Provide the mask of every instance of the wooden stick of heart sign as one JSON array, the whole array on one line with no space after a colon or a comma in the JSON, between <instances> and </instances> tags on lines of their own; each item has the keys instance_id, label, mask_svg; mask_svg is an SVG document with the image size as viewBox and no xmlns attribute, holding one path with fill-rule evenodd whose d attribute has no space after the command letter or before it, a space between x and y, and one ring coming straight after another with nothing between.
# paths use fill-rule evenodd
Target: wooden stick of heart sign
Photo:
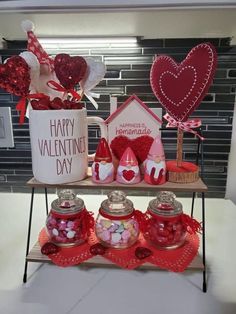
<instances>
[{"instance_id":1,"label":"wooden stick of heart sign","mask_svg":"<svg viewBox=\"0 0 236 314\"><path fill-rule=\"evenodd\" d=\"M178 129L177 142L177 150L176 161L167 161L167 168L169 181L185 183L195 181L199 178L198 174L199 170L197 166L192 163L188 162L182 160L183 156L183 132L190 132L202 139L204 139L193 129L201 126L201 120L197 119L187 120L193 111L197 108L208 91L214 76L217 64L217 56L216 51L213 45L209 43L202 43L193 48L188 54L186 58L180 63L176 63L172 58L164 55L158 56L153 63L150 74L150 81L153 92L167 112L164 117L168 122L167 127L173 127Z\"/></svg>"}]
</instances>

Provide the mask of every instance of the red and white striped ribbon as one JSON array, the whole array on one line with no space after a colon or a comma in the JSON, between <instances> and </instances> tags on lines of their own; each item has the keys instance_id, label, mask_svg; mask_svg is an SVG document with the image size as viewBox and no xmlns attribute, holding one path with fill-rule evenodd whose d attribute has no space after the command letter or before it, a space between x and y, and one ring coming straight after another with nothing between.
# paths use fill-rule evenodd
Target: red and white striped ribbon
<instances>
[{"instance_id":1,"label":"red and white striped ribbon","mask_svg":"<svg viewBox=\"0 0 236 314\"><path fill-rule=\"evenodd\" d=\"M201 126L201 121L200 119L196 119L188 120L185 122L177 121L167 113L164 115L164 119L167 120L168 123L166 127L169 128L174 128L176 127L184 131L192 133L196 136L200 138L202 140L204 140L204 137L200 136L197 131L192 130L193 128L197 128Z\"/></svg>"}]
</instances>

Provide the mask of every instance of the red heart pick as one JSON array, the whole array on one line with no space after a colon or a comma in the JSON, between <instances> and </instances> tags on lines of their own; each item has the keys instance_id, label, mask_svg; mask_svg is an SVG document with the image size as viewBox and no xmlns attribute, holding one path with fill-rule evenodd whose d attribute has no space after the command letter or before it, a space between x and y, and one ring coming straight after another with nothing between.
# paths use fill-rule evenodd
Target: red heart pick
<instances>
[{"instance_id":1,"label":"red heart pick","mask_svg":"<svg viewBox=\"0 0 236 314\"><path fill-rule=\"evenodd\" d=\"M139 163L142 163L146 158L153 142L153 138L149 136L145 135L146 136L141 136L134 139L129 139L128 137L124 136L118 136L113 139L110 146L114 155L116 156L116 158L120 160L123 154L127 147L130 147L133 151Z\"/></svg>"},{"instance_id":2,"label":"red heart pick","mask_svg":"<svg viewBox=\"0 0 236 314\"><path fill-rule=\"evenodd\" d=\"M15 95L20 96L26 96L29 92L30 78L29 67L26 62L22 57L18 56L14 56L10 58L9 58L5 64L0 64L0 88L4 89L8 92Z\"/></svg>"},{"instance_id":3,"label":"red heart pick","mask_svg":"<svg viewBox=\"0 0 236 314\"><path fill-rule=\"evenodd\" d=\"M79 83L80 81L84 76L86 72L87 66L85 59L79 56L76 56L72 57L67 54L59 54L55 56L54 64L55 72L57 77L60 82L67 90L72 89L73 89L75 85Z\"/></svg>"},{"instance_id":4,"label":"red heart pick","mask_svg":"<svg viewBox=\"0 0 236 314\"><path fill-rule=\"evenodd\" d=\"M150 80L152 89L156 97L158 98L162 105L172 117L178 121L186 121L191 113L197 108L207 92L213 78L216 69L217 61L217 55L214 46L208 43L202 43L193 48L186 57L180 64L176 63L173 59L167 56L160 56L156 58L152 66L150 74Z\"/></svg>"},{"instance_id":5,"label":"red heart pick","mask_svg":"<svg viewBox=\"0 0 236 314\"><path fill-rule=\"evenodd\" d=\"M122 171L123 177L124 177L126 181L130 181L134 178L135 174L136 173L132 170L124 170Z\"/></svg>"}]
</instances>

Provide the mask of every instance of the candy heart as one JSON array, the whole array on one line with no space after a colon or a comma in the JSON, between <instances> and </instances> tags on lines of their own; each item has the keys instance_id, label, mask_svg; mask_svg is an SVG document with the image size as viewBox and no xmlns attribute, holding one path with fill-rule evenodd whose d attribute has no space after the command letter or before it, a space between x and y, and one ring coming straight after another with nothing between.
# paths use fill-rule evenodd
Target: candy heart
<instances>
[{"instance_id":1,"label":"candy heart","mask_svg":"<svg viewBox=\"0 0 236 314\"><path fill-rule=\"evenodd\" d=\"M79 83L80 81L84 76L86 72L87 66L85 59L79 56L72 57L67 54L59 54L55 56L54 62L55 72L58 79L63 86L67 89L73 89L75 85Z\"/></svg>"},{"instance_id":2,"label":"candy heart","mask_svg":"<svg viewBox=\"0 0 236 314\"><path fill-rule=\"evenodd\" d=\"M95 244L90 247L90 253L93 255L104 255L106 251L106 249L102 244L98 243Z\"/></svg>"},{"instance_id":3,"label":"candy heart","mask_svg":"<svg viewBox=\"0 0 236 314\"><path fill-rule=\"evenodd\" d=\"M129 138L125 136L121 136L115 137L112 141L110 146L114 155L120 160L123 154L127 147L130 147L133 151L139 163L141 163L146 159L151 146L153 142L153 138L145 135L146 136L142 136L135 138L137 139L129 139Z\"/></svg>"},{"instance_id":4,"label":"candy heart","mask_svg":"<svg viewBox=\"0 0 236 314\"><path fill-rule=\"evenodd\" d=\"M55 254L56 253L60 251L58 250L60 250L58 246L57 247L54 243L48 242L44 244L41 249L41 253L45 255Z\"/></svg>"},{"instance_id":5,"label":"candy heart","mask_svg":"<svg viewBox=\"0 0 236 314\"><path fill-rule=\"evenodd\" d=\"M214 46L208 43L202 43L193 48L186 57L180 64L176 63L173 59L167 56L158 56L153 63L150 74L150 81L153 92L167 112L177 121L186 121L191 113L196 109L206 94L211 83L216 69L217 57Z\"/></svg>"},{"instance_id":6,"label":"candy heart","mask_svg":"<svg viewBox=\"0 0 236 314\"><path fill-rule=\"evenodd\" d=\"M134 178L135 174L136 173L132 170L124 170L123 169L122 174L126 181L130 181Z\"/></svg>"},{"instance_id":7,"label":"candy heart","mask_svg":"<svg viewBox=\"0 0 236 314\"><path fill-rule=\"evenodd\" d=\"M30 71L29 67L24 59L19 56L14 56L8 59L7 59L6 63L2 64L0 64L0 88L4 89L8 92L15 95L20 96L25 96L29 93L30 77Z\"/></svg>"},{"instance_id":8,"label":"candy heart","mask_svg":"<svg viewBox=\"0 0 236 314\"><path fill-rule=\"evenodd\" d=\"M144 259L152 255L153 254L151 250L147 248L143 247L137 247L135 250L135 256L139 259Z\"/></svg>"},{"instance_id":9,"label":"candy heart","mask_svg":"<svg viewBox=\"0 0 236 314\"><path fill-rule=\"evenodd\" d=\"M106 72L106 68L104 63L99 61L96 61L92 58L86 58L87 68L86 73L84 77L80 82L80 86L83 91L86 92L94 88L104 77Z\"/></svg>"}]
</instances>

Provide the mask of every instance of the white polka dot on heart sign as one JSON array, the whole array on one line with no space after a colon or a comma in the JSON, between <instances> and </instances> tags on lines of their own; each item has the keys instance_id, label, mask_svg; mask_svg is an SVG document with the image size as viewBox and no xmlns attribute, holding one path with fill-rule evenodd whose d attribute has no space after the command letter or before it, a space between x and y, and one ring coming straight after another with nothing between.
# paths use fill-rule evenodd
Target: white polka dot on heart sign
<instances>
[{"instance_id":1,"label":"white polka dot on heart sign","mask_svg":"<svg viewBox=\"0 0 236 314\"><path fill-rule=\"evenodd\" d=\"M193 89L196 84L197 78L196 69L192 66L186 66L181 69L177 75L169 71L165 71L165 72L161 74L159 81L160 85L160 89L162 93L167 100L174 105L178 107L180 105L186 100L191 93ZM163 77L167 75L170 75L177 79L181 74L184 71L188 69L190 69L193 71L194 75L194 77L192 85L189 91L180 102L177 103L170 99L166 94L163 89L162 82Z\"/></svg>"}]
</instances>

